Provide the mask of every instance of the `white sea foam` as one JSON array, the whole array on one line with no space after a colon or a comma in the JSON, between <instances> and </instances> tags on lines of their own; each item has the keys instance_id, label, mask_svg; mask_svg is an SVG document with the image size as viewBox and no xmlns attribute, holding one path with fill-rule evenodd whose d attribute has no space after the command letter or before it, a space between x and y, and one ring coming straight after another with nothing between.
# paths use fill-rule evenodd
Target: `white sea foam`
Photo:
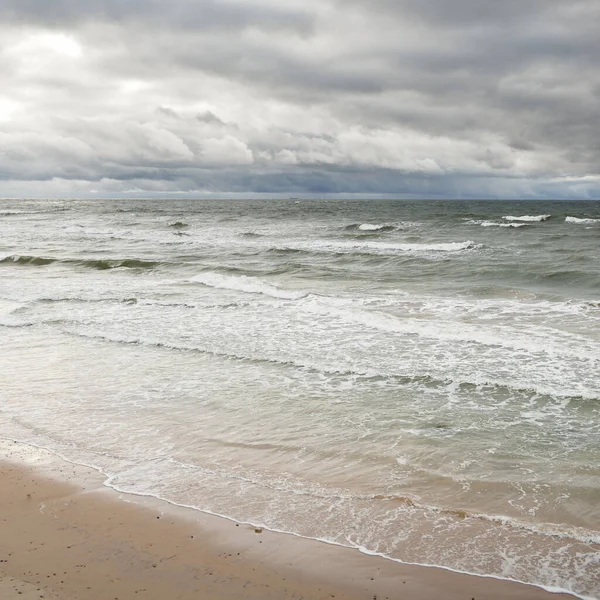
<instances>
[{"instance_id":1,"label":"white sea foam","mask_svg":"<svg viewBox=\"0 0 600 600\"><path fill-rule=\"evenodd\" d=\"M600 219L588 218L580 218L568 216L565 218L565 222L575 224L600 224Z\"/></svg>"},{"instance_id":2,"label":"white sea foam","mask_svg":"<svg viewBox=\"0 0 600 600\"><path fill-rule=\"evenodd\" d=\"M282 299L295 300L303 297L307 294L303 292L282 289L257 278L242 275L234 276L209 271L200 274L189 279L189 281L202 284L211 287L249 293L260 294Z\"/></svg>"},{"instance_id":3,"label":"white sea foam","mask_svg":"<svg viewBox=\"0 0 600 600\"><path fill-rule=\"evenodd\" d=\"M385 224L378 224L364 223L359 226L358 229L364 231L378 231L392 226Z\"/></svg>"},{"instance_id":4,"label":"white sea foam","mask_svg":"<svg viewBox=\"0 0 600 600\"><path fill-rule=\"evenodd\" d=\"M412 319L400 318L388 313L347 306L343 307L332 305L327 298L308 296L301 304L301 309L318 314L327 315L357 325L386 332L413 335L434 340L456 341L492 347L502 347L522 351L558 356L571 357L583 360L597 361L597 346L588 344L585 339L573 335L568 336L569 345L554 332L556 339L547 338L542 330L532 333L514 332L510 335L506 335L506 329L458 321L416 318Z\"/></svg>"},{"instance_id":5,"label":"white sea foam","mask_svg":"<svg viewBox=\"0 0 600 600\"><path fill-rule=\"evenodd\" d=\"M395 243L340 241L330 242L325 241L301 242L289 244L280 249L295 250L300 250L316 252L347 253L361 253L379 255L401 254L440 253L449 253L482 248L472 240L459 242L433 243Z\"/></svg>"},{"instance_id":6,"label":"white sea foam","mask_svg":"<svg viewBox=\"0 0 600 600\"><path fill-rule=\"evenodd\" d=\"M513 216L503 216L502 218L508 221L525 222L541 222L547 220L552 216L549 214L545 214L543 215L533 215Z\"/></svg>"},{"instance_id":7,"label":"white sea foam","mask_svg":"<svg viewBox=\"0 0 600 600\"><path fill-rule=\"evenodd\" d=\"M525 227L527 223L501 223L488 221L478 222L483 227L489 227L512 228L518 228Z\"/></svg>"}]
</instances>

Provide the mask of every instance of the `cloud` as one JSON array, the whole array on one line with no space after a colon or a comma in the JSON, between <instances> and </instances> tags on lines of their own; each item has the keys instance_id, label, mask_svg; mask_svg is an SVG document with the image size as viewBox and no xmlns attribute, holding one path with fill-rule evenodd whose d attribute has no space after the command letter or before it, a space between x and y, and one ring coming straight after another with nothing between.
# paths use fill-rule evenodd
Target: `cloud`
<instances>
[{"instance_id":1,"label":"cloud","mask_svg":"<svg viewBox=\"0 0 600 600\"><path fill-rule=\"evenodd\" d=\"M0 195L38 189L36 182L69 196L68 181L79 194L88 189L119 194L230 192L357 193L474 196L505 196L598 196L600 87L599 41L600 8L594 0L557 1L433 0L291 0L283 4L272 0L127 1L5 0L0 7Z\"/></svg>"},{"instance_id":2,"label":"cloud","mask_svg":"<svg viewBox=\"0 0 600 600\"><path fill-rule=\"evenodd\" d=\"M310 29L312 21L310 12L303 9L301 2L295 6L292 1L287 6L280 3L237 0L183 0L173 3L162 0L89 0L84 3L77 0L4 0L0 9L0 16L7 22L57 28L72 28L83 24L106 23L120 23L127 27L141 24L146 27L175 28L196 31L230 31L257 26L263 29L287 29L306 31Z\"/></svg>"}]
</instances>

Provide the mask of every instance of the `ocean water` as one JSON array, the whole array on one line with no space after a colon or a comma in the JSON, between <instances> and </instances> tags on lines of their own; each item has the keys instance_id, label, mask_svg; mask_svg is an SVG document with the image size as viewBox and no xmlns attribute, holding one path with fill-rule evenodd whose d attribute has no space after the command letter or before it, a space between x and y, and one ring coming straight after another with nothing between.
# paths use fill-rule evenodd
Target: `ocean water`
<instances>
[{"instance_id":1,"label":"ocean water","mask_svg":"<svg viewBox=\"0 0 600 600\"><path fill-rule=\"evenodd\" d=\"M0 437L44 447L68 459L100 469L115 489L154 496L242 521L357 548L397 560L522 581L600 599L600 202L224 200L0 201Z\"/></svg>"}]
</instances>

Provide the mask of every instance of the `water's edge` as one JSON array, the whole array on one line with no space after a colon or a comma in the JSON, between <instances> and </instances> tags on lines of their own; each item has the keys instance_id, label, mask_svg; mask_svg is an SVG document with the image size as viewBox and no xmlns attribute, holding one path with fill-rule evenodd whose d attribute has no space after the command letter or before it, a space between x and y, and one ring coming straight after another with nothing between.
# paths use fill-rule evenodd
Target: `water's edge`
<instances>
[{"instance_id":1,"label":"water's edge","mask_svg":"<svg viewBox=\"0 0 600 600\"><path fill-rule=\"evenodd\" d=\"M112 483L113 476L105 472L101 467L74 460L55 450L28 442L7 438L0 435L0 447L3 455L2 460L18 463L44 474L49 474L58 479L64 479L64 475L56 463L58 461L94 471L102 481L102 485L120 495L125 495L129 497L135 502L135 498L149 498L179 509L195 511L242 525L265 529L271 532L358 551L362 554L387 560L404 565L440 569L451 572L474 577L507 581L541 589L553 594L565 594L581 600L598 600L594 597L577 594L570 590L500 576L477 573L455 569L442 565L403 561L378 552L374 552L362 546L355 545L350 543L346 545L326 538L321 538L304 536L293 531L283 530L270 527L263 523L238 520L228 515L204 509L198 506L179 503L157 494L132 491ZM84 488L85 476L79 472L79 478L76 483ZM6 456L15 450L15 445L20 452L20 456ZM22 455L29 454L29 460ZM32 452L38 455L31 456Z\"/></svg>"}]
</instances>

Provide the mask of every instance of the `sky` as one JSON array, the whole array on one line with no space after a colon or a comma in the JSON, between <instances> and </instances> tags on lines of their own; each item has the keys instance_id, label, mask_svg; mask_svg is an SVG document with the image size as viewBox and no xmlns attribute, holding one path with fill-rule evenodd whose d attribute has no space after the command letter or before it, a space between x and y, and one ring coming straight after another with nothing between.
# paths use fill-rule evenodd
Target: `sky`
<instances>
[{"instance_id":1,"label":"sky","mask_svg":"<svg viewBox=\"0 0 600 600\"><path fill-rule=\"evenodd\" d=\"M600 198L600 2L596 0L4 0L0 1L0 197L135 197L240 194L318 195L337 194L472 198Z\"/></svg>"}]
</instances>

